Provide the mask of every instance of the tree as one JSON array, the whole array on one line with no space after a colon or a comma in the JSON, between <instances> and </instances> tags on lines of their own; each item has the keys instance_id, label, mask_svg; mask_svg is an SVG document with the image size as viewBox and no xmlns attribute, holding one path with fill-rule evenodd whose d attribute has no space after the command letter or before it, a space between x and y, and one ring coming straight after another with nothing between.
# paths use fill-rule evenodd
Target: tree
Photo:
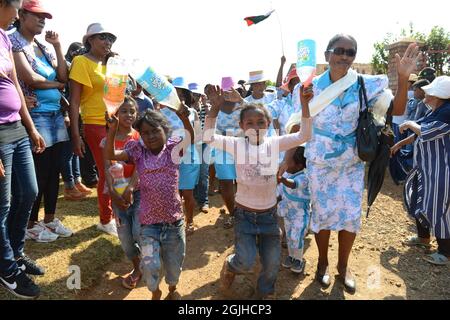
<instances>
[{"instance_id":1,"label":"tree","mask_svg":"<svg viewBox=\"0 0 450 320\"><path fill-rule=\"evenodd\" d=\"M385 38L380 42L375 43L374 46L375 52L372 57L372 66L375 73L376 74L387 74L388 70L388 63L389 51L385 48L394 41L393 38L394 38L392 34L387 34Z\"/></svg>"},{"instance_id":2,"label":"tree","mask_svg":"<svg viewBox=\"0 0 450 320\"><path fill-rule=\"evenodd\" d=\"M446 32L444 28L438 26L434 26L427 38L426 43L425 50L425 55L428 61L429 66L433 67L437 71L437 75L449 74L450 72L449 68L450 58L450 33Z\"/></svg>"},{"instance_id":3,"label":"tree","mask_svg":"<svg viewBox=\"0 0 450 320\"><path fill-rule=\"evenodd\" d=\"M449 74L450 52L448 51L450 48L450 33L443 28L438 26L433 27L433 28L428 36L422 33L415 31L412 23L409 24L409 29L402 28L399 35L393 35L392 33L388 33L383 40L374 44L375 51L371 62L375 73L382 74L386 74L388 70L389 56L389 52L386 47L402 38L410 38L425 44L422 49L428 62L428 65L436 69L438 75Z\"/></svg>"}]
</instances>

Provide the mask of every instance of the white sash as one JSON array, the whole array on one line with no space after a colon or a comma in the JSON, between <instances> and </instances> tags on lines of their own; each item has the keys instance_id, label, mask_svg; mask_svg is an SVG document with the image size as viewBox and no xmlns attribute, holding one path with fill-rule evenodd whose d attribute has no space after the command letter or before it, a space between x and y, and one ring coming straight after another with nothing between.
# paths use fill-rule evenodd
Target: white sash
<instances>
[{"instance_id":1,"label":"white sash","mask_svg":"<svg viewBox=\"0 0 450 320\"><path fill-rule=\"evenodd\" d=\"M325 89L319 96L315 96L310 103L310 111L311 117L314 117L320 113L336 99L344 92L358 81L358 73L352 69L350 69L346 76L335 82ZM294 125L301 123L302 111L296 113L291 116L286 126L287 133L289 133ZM297 95L297 92L293 93ZM300 107L295 109L301 109Z\"/></svg>"}]
</instances>

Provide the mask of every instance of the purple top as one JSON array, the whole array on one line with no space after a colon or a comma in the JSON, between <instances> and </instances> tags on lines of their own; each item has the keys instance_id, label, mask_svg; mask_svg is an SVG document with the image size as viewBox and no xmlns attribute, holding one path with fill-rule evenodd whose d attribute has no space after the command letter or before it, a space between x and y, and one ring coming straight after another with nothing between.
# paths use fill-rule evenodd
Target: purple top
<instances>
[{"instance_id":1,"label":"purple top","mask_svg":"<svg viewBox=\"0 0 450 320\"><path fill-rule=\"evenodd\" d=\"M5 33L3 29L0 28L0 125L15 122L21 119L19 112L21 108L21 101L16 88L11 78L13 70L13 63L10 58L10 56L12 45L8 37Z\"/></svg>"},{"instance_id":2,"label":"purple top","mask_svg":"<svg viewBox=\"0 0 450 320\"><path fill-rule=\"evenodd\" d=\"M126 144L125 151L128 155L131 161L135 163L140 180L140 184L141 198L139 215L141 224L146 225L165 223L173 223L183 218L183 214L178 182L179 180L179 164L174 163L172 159L172 150L183 141L178 138L170 138L159 155L155 155L144 146L141 141L131 141Z\"/></svg>"}]
</instances>

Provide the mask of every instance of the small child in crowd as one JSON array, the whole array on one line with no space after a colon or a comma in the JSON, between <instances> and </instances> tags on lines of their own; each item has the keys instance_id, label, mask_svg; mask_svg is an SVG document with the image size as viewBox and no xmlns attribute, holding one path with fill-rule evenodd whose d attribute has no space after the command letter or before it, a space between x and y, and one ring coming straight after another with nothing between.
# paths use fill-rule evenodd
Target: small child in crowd
<instances>
[{"instance_id":1,"label":"small child in crowd","mask_svg":"<svg viewBox=\"0 0 450 320\"><path fill-rule=\"evenodd\" d=\"M134 269L128 276L123 279L122 285L131 290L135 288L142 277L140 269L140 250L139 243L140 225L139 221L140 193L137 187L138 178L135 169L135 165L129 163L107 160L105 147L106 143L106 137L100 145L104 153L104 163L106 183L105 191L111 196L114 216L115 215L118 234L122 247L127 257L133 264ZM140 137L138 132L132 127L137 118L138 112L137 102L128 95L116 113L119 122L115 142L115 146L116 150L123 150L126 144L130 141L139 141ZM113 174L118 171L123 171L123 181L120 188L114 184Z\"/></svg>"},{"instance_id":2,"label":"small child in crowd","mask_svg":"<svg viewBox=\"0 0 450 320\"><path fill-rule=\"evenodd\" d=\"M262 268L260 273L254 298L261 299L272 297L275 293L275 285L281 261L281 243L280 230L277 218L277 198L276 194L279 153L292 149L308 141L312 134L312 122L309 112L309 102L313 96L311 88L301 90L302 95L303 115L300 132L289 135L268 137L267 133L271 120L268 110L261 104L244 104L240 116L240 126L245 133L245 137L228 137L215 134L216 118L227 94L228 101L238 101L242 98L235 90L225 93L216 86L210 97L213 106L207 117L205 128L204 141L219 149L226 150L232 154L236 162L237 180L237 186L235 216L235 253L226 259L221 274L221 290L226 295L230 294L230 289L236 274L244 274L252 271L256 260L256 256L259 251Z\"/></svg>"},{"instance_id":3,"label":"small child in crowd","mask_svg":"<svg viewBox=\"0 0 450 320\"><path fill-rule=\"evenodd\" d=\"M141 201L139 213L139 218L141 226L140 240L142 256L141 269L149 290L152 292L152 300L160 300L162 293L159 286L164 275L169 288L169 294L165 300L174 300L178 298L177 287L185 255L186 239L181 199L178 191L179 169L179 153L193 143L194 131L188 118L189 112L184 104L177 113L183 123L186 133L185 138L170 138L170 128L166 119L158 112L148 110L139 118L134 127L140 134L142 140L129 142L122 151L115 150L114 139L115 141L119 120L114 116L108 120L110 127L107 137L106 150L107 158L111 160L124 161L130 161L135 164L139 179L139 185L141 193Z\"/></svg>"},{"instance_id":4,"label":"small child in crowd","mask_svg":"<svg viewBox=\"0 0 450 320\"><path fill-rule=\"evenodd\" d=\"M306 166L306 159L304 155L305 148L301 146L297 148L291 157L286 159L288 168L286 173L281 177L279 177L279 182L283 185L282 190L282 195L283 199L279 204L279 215L284 218L284 222L288 248L289 255L282 264L282 266L289 269L293 272L299 274L303 274L305 267L305 260L303 259L304 247L304 239L308 229L310 217L310 196L307 177L305 172Z\"/></svg>"}]
</instances>

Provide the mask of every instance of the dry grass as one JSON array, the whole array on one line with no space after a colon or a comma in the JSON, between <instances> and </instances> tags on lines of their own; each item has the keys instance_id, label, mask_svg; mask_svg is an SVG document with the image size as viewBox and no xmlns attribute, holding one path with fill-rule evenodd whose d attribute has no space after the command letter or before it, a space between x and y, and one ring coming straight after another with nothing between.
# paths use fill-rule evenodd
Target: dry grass
<instances>
[{"instance_id":1,"label":"dry grass","mask_svg":"<svg viewBox=\"0 0 450 320\"><path fill-rule=\"evenodd\" d=\"M41 294L40 299L48 300L59 299L69 300L76 299L79 292L67 289L67 281L70 275L69 266L79 266L81 271L81 289L85 290L98 284L110 264L119 260L124 256L118 239L96 230L96 225L99 221L96 193L83 201L73 202L66 201L60 193L57 208L57 216L65 225L73 230L75 234L71 238L61 239L49 244L43 244L32 241L26 241L25 252L47 270L44 277L35 277L36 282L41 288ZM14 296L0 288L0 300L14 299ZM43 219L43 212L41 208L40 219Z\"/></svg>"}]
</instances>

